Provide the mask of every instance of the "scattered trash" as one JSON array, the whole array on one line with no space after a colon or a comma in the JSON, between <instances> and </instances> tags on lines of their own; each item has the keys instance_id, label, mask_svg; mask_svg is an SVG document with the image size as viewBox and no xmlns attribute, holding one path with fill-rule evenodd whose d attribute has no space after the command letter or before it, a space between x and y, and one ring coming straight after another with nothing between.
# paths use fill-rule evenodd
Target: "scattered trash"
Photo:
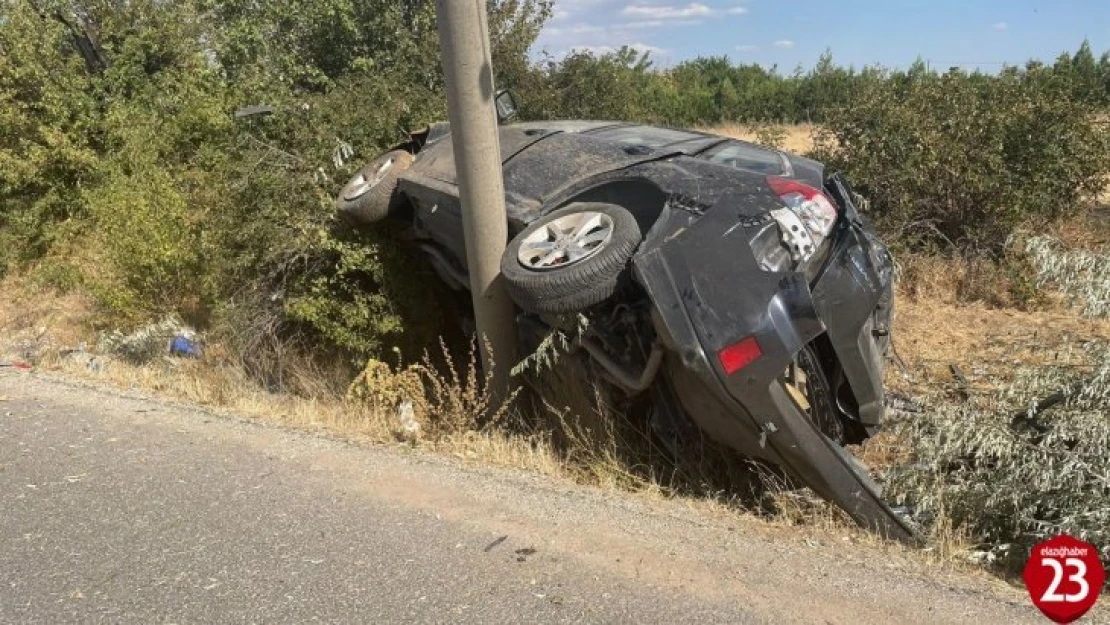
<instances>
[{"instance_id":1,"label":"scattered trash","mask_svg":"<svg viewBox=\"0 0 1110 625\"><path fill-rule=\"evenodd\" d=\"M495 548L500 545L507 540L508 536L505 535L498 538L492 542L484 548L484 552L489 553Z\"/></svg>"},{"instance_id":2,"label":"scattered trash","mask_svg":"<svg viewBox=\"0 0 1110 625\"><path fill-rule=\"evenodd\" d=\"M202 349L198 343L191 337L184 335L177 335L172 338L170 345L170 355L179 356L198 359L202 357Z\"/></svg>"},{"instance_id":3,"label":"scattered trash","mask_svg":"<svg viewBox=\"0 0 1110 625\"><path fill-rule=\"evenodd\" d=\"M20 370L29 370L33 368L30 364L20 361L0 361L0 368L14 368Z\"/></svg>"},{"instance_id":4,"label":"scattered trash","mask_svg":"<svg viewBox=\"0 0 1110 625\"><path fill-rule=\"evenodd\" d=\"M59 353L61 356L87 368L90 371L94 373L101 373L107 357L101 357L88 352L86 343L82 342L75 348L62 349Z\"/></svg>"},{"instance_id":5,"label":"scattered trash","mask_svg":"<svg viewBox=\"0 0 1110 625\"><path fill-rule=\"evenodd\" d=\"M419 439L420 435L420 425L415 416L414 404L411 400L405 399L397 406L397 415L401 425L402 431L406 438L413 440Z\"/></svg>"},{"instance_id":6,"label":"scattered trash","mask_svg":"<svg viewBox=\"0 0 1110 625\"><path fill-rule=\"evenodd\" d=\"M175 315L171 315L160 322L147 325L129 334L118 331L102 335L98 347L98 351L117 356L133 364L142 365L167 354L199 358L202 353L196 338L196 332Z\"/></svg>"}]
</instances>

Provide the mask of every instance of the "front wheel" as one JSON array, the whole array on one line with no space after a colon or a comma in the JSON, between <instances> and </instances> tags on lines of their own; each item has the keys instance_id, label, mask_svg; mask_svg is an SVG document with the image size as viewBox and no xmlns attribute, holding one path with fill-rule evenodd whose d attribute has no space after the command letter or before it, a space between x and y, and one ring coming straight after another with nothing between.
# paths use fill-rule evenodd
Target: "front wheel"
<instances>
[{"instance_id":1,"label":"front wheel","mask_svg":"<svg viewBox=\"0 0 1110 625\"><path fill-rule=\"evenodd\" d=\"M627 273L628 265L642 238L638 223L629 211L615 204L582 202L573 204L544 216L530 225L510 242L502 258L501 269L508 292L518 306L530 313L564 313L581 311L605 300L613 295Z\"/></svg>"},{"instance_id":2,"label":"front wheel","mask_svg":"<svg viewBox=\"0 0 1110 625\"><path fill-rule=\"evenodd\" d=\"M356 224L367 225L376 223L396 212L402 202L397 193L397 189L400 175L412 165L414 159L413 155L403 150L395 150L382 155L359 170L341 191L336 201L336 207L341 217Z\"/></svg>"}]
</instances>

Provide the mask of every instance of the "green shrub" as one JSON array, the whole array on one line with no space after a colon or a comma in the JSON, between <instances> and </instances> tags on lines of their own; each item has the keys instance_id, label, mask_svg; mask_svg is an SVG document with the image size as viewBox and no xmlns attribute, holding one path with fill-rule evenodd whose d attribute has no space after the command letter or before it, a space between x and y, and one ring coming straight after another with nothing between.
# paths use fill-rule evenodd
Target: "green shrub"
<instances>
[{"instance_id":1,"label":"green shrub","mask_svg":"<svg viewBox=\"0 0 1110 625\"><path fill-rule=\"evenodd\" d=\"M134 163L136 168L129 172L117 169L108 173L106 182L91 192L89 202L96 225L96 235L91 239L102 252L108 266L96 270L93 287L102 302L114 315L135 321L183 309L189 299L204 291L200 282L206 275L203 256L199 247L199 232L191 217L187 198L175 188L173 179L154 162Z\"/></svg>"},{"instance_id":2,"label":"green shrub","mask_svg":"<svg viewBox=\"0 0 1110 625\"><path fill-rule=\"evenodd\" d=\"M1068 295L1072 303L1080 305L1085 315L1093 317L1110 317L1110 254L1093 252L1088 250L1066 248L1061 242L1050 237L1030 237L1024 249L1028 253L1039 284L1057 287Z\"/></svg>"},{"instance_id":3,"label":"green shrub","mask_svg":"<svg viewBox=\"0 0 1110 625\"><path fill-rule=\"evenodd\" d=\"M887 475L889 494L897 501L910 504L928 528L965 528L982 549L1016 570L1025 560L1033 544L1064 532L1098 545L1105 563L1110 561L1110 444L1110 346L1092 341L1075 349L1075 356L1056 365L1020 366L1014 380L998 391L969 401L935 400L923 412L895 423L892 431L911 457ZM1081 299L1105 295L1105 273L1100 271L1110 260L1105 254L1061 253L1058 242L1036 238L1029 243L1033 263L1044 278ZM1088 300L1087 313L1104 316L1110 313L1105 307L1092 309Z\"/></svg>"},{"instance_id":4,"label":"green shrub","mask_svg":"<svg viewBox=\"0 0 1110 625\"><path fill-rule=\"evenodd\" d=\"M1035 543L1065 532L1099 546L1104 561L1110 563L1110 456L1105 452L1110 442L1110 420L1105 409L1110 403L1110 353L1105 346L1091 346L1090 360L1098 364L1095 369L1038 367L1023 369L1012 384L983 402L942 402L928 406L924 415L898 423L893 432L908 446L913 460L888 475L889 494L898 502L910 504L929 527L964 527L980 548L1002 558L1005 565L1020 566ZM1073 388L1078 381L1087 383L1063 405L1034 416L1041 429L1024 426L1026 421L1013 416L1062 389Z\"/></svg>"},{"instance_id":5,"label":"green shrub","mask_svg":"<svg viewBox=\"0 0 1110 625\"><path fill-rule=\"evenodd\" d=\"M66 52L68 41L66 31L55 21L42 19L28 2L0 3L0 251L0 274L5 266L25 262L45 254L61 234L59 224L83 216L84 206L80 192L81 187L95 182L97 163L96 144L98 137L95 99L92 95L92 79L85 73L83 60Z\"/></svg>"},{"instance_id":6,"label":"green shrub","mask_svg":"<svg viewBox=\"0 0 1110 625\"><path fill-rule=\"evenodd\" d=\"M425 124L446 117L433 2L381 0L139 0L123 3L0 0L0 273L42 263L41 279L68 289L80 284L94 290L106 313L101 323L150 320L174 311L196 326L229 338L242 358L260 361L259 372L281 371L281 355L293 351L335 354L360 361L387 347L401 345L412 357L420 353L445 314L438 295L414 286L434 280L412 276L413 262L380 238L362 237L335 224L331 200L354 168ZM535 64L529 52L552 8L548 0L488 0L489 20L498 85L518 89L525 117L595 117L686 125L733 120L817 120L863 93L864 110L882 103L884 81L908 90L904 77L838 68L827 54L813 71L789 74L719 58L696 59L665 69L654 68L649 57L627 49L608 54L577 53ZM1001 174L989 172L971 193L977 214L961 217L1004 226L1035 204L1056 213L1072 183L1094 170L1077 148L1089 129L1066 121L1073 109L1041 96L1065 89L1074 100L1097 101L1110 65L1095 62L1089 48L1050 67L998 79L954 75L957 114L990 106L1015 109L1014 121L1003 123L991 116L984 132L947 133L945 145L976 154L975 141L1001 140L1005 176L1037 179L1004 199L1009 209L977 204ZM234 121L233 111L249 104L272 104L278 112L273 117ZM864 185L879 179L877 166L893 155L888 152L860 161ZM915 212L892 200L888 225ZM912 131L893 141L908 151L919 143ZM879 119L878 132L902 131L898 124ZM970 164L990 167L996 160L967 157ZM1053 142L1021 138L1055 133ZM332 159L353 149L355 159ZM897 115L922 115L908 108Z\"/></svg>"},{"instance_id":7,"label":"green shrub","mask_svg":"<svg viewBox=\"0 0 1110 625\"><path fill-rule=\"evenodd\" d=\"M412 260L379 237L363 237L335 224L332 197L355 168L425 124L446 117L432 2L361 0L227 2L139 0L123 4L43 2L0 2L0 271L46 259L37 275L61 286L87 285L104 308L100 324L130 324L175 314L224 339L268 381L283 380L283 359L294 353L361 361L388 346L403 346L414 358L435 339L442 314L423 274L414 279ZM520 86L536 78L526 54L551 9L546 0L490 0L490 24L500 81ZM278 112L269 118L234 121L231 113L249 104L273 104ZM335 162L337 150L355 158Z\"/></svg>"},{"instance_id":8,"label":"green shrub","mask_svg":"<svg viewBox=\"0 0 1110 625\"><path fill-rule=\"evenodd\" d=\"M818 157L847 172L856 189L870 201L870 213L892 238L911 248L954 249L999 256L1015 227L1030 220L1043 223L1079 209L1100 190L1110 169L1110 134L1083 102L1076 100L1065 86L1035 73L1008 72L996 78L953 71L942 75L912 74L889 76L861 84L850 105L826 112L825 130L819 137Z\"/></svg>"}]
</instances>

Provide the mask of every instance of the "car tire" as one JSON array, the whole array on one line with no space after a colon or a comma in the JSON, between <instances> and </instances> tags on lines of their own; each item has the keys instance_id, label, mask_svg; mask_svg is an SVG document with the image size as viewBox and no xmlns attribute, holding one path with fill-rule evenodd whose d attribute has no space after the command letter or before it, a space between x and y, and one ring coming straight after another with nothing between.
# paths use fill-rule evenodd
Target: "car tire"
<instances>
[{"instance_id":1,"label":"car tire","mask_svg":"<svg viewBox=\"0 0 1110 625\"><path fill-rule=\"evenodd\" d=\"M611 297L628 274L629 262L643 238L637 221L628 210L612 203L574 203L544 216L531 224L511 241L502 258L501 269L506 287L511 297L520 308L531 313L566 313L582 311Z\"/></svg>"},{"instance_id":2,"label":"car tire","mask_svg":"<svg viewBox=\"0 0 1110 625\"><path fill-rule=\"evenodd\" d=\"M817 350L811 344L803 347L796 356L786 376L787 385L794 387L808 405L804 411L821 433L842 447L847 441L847 431L838 411L830 380L821 365ZM804 377L798 376L799 371Z\"/></svg>"},{"instance_id":3,"label":"car tire","mask_svg":"<svg viewBox=\"0 0 1110 625\"><path fill-rule=\"evenodd\" d=\"M397 191L398 183L401 174L410 167L414 159L413 155L403 150L394 150L380 156L359 170L343 188L336 201L336 207L340 216L349 222L359 225L367 225L376 223L396 212L403 202Z\"/></svg>"}]
</instances>

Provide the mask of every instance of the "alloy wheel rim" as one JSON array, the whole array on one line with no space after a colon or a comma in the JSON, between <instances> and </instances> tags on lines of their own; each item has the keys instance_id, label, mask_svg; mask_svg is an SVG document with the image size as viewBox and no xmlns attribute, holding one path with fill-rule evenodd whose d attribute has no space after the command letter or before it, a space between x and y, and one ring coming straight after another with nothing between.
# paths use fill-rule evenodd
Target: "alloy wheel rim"
<instances>
[{"instance_id":1,"label":"alloy wheel rim","mask_svg":"<svg viewBox=\"0 0 1110 625\"><path fill-rule=\"evenodd\" d=\"M367 167L358 173L349 185L349 190L344 197L349 201L354 200L364 195L380 183L394 166L395 162L395 158L390 158L367 176Z\"/></svg>"},{"instance_id":2,"label":"alloy wheel rim","mask_svg":"<svg viewBox=\"0 0 1110 625\"><path fill-rule=\"evenodd\" d=\"M613 221L610 216L600 212L587 211L565 215L552 220L528 235L523 241L518 254L518 260L523 267L537 271L546 271L563 268L581 262L599 252L612 240L614 229Z\"/></svg>"}]
</instances>

